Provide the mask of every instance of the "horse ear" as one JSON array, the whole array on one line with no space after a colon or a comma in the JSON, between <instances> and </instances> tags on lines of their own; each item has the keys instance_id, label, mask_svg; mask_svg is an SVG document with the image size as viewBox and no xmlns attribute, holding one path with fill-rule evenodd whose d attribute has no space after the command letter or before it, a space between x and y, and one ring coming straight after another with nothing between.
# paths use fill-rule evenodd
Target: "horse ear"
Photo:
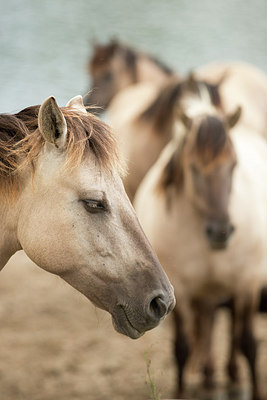
<instances>
[{"instance_id":1,"label":"horse ear","mask_svg":"<svg viewBox=\"0 0 267 400\"><path fill-rule=\"evenodd\" d=\"M240 118L242 111L242 109L239 105L236 110L231 114L227 116L227 121L228 125L230 128L234 127Z\"/></svg>"},{"instance_id":2,"label":"horse ear","mask_svg":"<svg viewBox=\"0 0 267 400\"><path fill-rule=\"evenodd\" d=\"M193 72L192 70L188 75L185 82L186 82L186 85L189 90L194 90L196 86L197 82L197 81Z\"/></svg>"},{"instance_id":3,"label":"horse ear","mask_svg":"<svg viewBox=\"0 0 267 400\"><path fill-rule=\"evenodd\" d=\"M38 118L38 125L40 132L46 141L52 144L61 149L65 147L67 132L67 126L66 121L61 111L56 102L55 97L51 96L44 101L41 106L39 111Z\"/></svg>"},{"instance_id":4,"label":"horse ear","mask_svg":"<svg viewBox=\"0 0 267 400\"><path fill-rule=\"evenodd\" d=\"M67 107L78 110L79 111L85 114L87 114L86 108L84 107L83 100L81 95L78 95L70 99L66 105L66 107Z\"/></svg>"},{"instance_id":5,"label":"horse ear","mask_svg":"<svg viewBox=\"0 0 267 400\"><path fill-rule=\"evenodd\" d=\"M110 42L110 46L114 49L118 47L119 45L119 41L116 36L115 36L111 38Z\"/></svg>"},{"instance_id":6,"label":"horse ear","mask_svg":"<svg viewBox=\"0 0 267 400\"><path fill-rule=\"evenodd\" d=\"M89 40L89 43L90 47L95 48L98 46L98 43L95 37L91 37Z\"/></svg>"},{"instance_id":7,"label":"horse ear","mask_svg":"<svg viewBox=\"0 0 267 400\"><path fill-rule=\"evenodd\" d=\"M182 122L185 128L188 130L191 128L192 124L192 118L191 118L186 114L182 111L180 114L180 119Z\"/></svg>"}]
</instances>

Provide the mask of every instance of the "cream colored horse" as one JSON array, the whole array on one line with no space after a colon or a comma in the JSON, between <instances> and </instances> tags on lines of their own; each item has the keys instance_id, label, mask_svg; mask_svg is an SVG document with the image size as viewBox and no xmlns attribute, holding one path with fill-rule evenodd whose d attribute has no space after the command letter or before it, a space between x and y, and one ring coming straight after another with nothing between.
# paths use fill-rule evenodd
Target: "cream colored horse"
<instances>
[{"instance_id":1,"label":"cream colored horse","mask_svg":"<svg viewBox=\"0 0 267 400\"><path fill-rule=\"evenodd\" d=\"M231 298L233 307L231 340L232 344L228 371L231 379L237 382L238 374L236 357L237 347L246 356L251 371L253 399L259 399L259 394L256 370L256 346L253 321L258 299L259 285L262 264L266 261L267 215L267 144L262 137L238 124L233 128L239 117L240 108L229 117L219 117L213 113L198 113L192 118L182 114L182 119L186 128L166 146L158 160L148 173L140 186L136 196L135 206L142 225L175 287L177 305L174 311L176 332L175 353L179 369L178 380L180 391L184 389L184 369L191 354L197 348L201 348L206 387L212 387L214 366L210 347L213 319L216 307L220 302Z\"/></svg>"},{"instance_id":2,"label":"cream colored horse","mask_svg":"<svg viewBox=\"0 0 267 400\"><path fill-rule=\"evenodd\" d=\"M124 190L120 175L120 164L116 155L116 148L114 140L107 126L95 117L87 113L80 97L73 98L65 108L59 108L54 98L50 97L40 106L30 107L14 115L0 114L0 165L1 207L0 264L2 269L12 254L21 249L39 266L47 271L58 275L86 296L97 306L111 313L115 329L133 338L138 338L147 330L155 327L166 314L173 308L174 302L173 290L140 226L130 202Z\"/></svg>"},{"instance_id":3,"label":"cream colored horse","mask_svg":"<svg viewBox=\"0 0 267 400\"><path fill-rule=\"evenodd\" d=\"M156 160L160 152L169 140L172 134L171 129L174 123L175 115L175 110L183 104L179 83L172 78L166 86L159 89L151 83L141 83L121 91L115 96L108 109L108 121L118 136L120 141L121 152L125 157L128 164L128 174L123 181L131 201L140 183L148 170ZM243 110L240 123L265 136L267 123L267 83L266 76L255 67L242 63L217 63L204 66L196 70L196 82L202 94L206 91L207 102L211 102L217 106L219 102L222 109L226 113L231 112L237 105L241 105Z\"/></svg>"},{"instance_id":4,"label":"cream colored horse","mask_svg":"<svg viewBox=\"0 0 267 400\"><path fill-rule=\"evenodd\" d=\"M172 70L157 59L145 53L139 52L129 46L123 44L116 40L112 40L107 45L95 44L92 56L90 58L88 67L90 79L92 80L89 92L84 98L84 102L86 106L99 106L98 112L103 110L107 107L114 96L119 92L127 87L134 85L141 82L150 82L157 86L162 85L174 74Z\"/></svg>"},{"instance_id":5,"label":"cream colored horse","mask_svg":"<svg viewBox=\"0 0 267 400\"><path fill-rule=\"evenodd\" d=\"M202 81L195 80L191 75L183 81L179 81L175 78L169 80L168 84L160 89L150 83L135 85L125 90L118 94L108 109L108 120L118 137L121 154L126 160L128 168L128 173L124 178L125 189L131 201L133 199L136 191L145 174L157 159L161 151L171 138L177 117L178 110L182 107L187 107L185 103L193 97L197 100L201 97L204 102L220 107L220 100L218 91L216 85L210 85Z\"/></svg>"}]
</instances>

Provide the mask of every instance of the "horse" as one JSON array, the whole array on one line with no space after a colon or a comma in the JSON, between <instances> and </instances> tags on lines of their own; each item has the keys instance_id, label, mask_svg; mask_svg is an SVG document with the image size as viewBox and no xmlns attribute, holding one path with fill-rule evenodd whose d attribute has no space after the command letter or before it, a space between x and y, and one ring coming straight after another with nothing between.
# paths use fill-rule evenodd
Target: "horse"
<instances>
[{"instance_id":1,"label":"horse","mask_svg":"<svg viewBox=\"0 0 267 400\"><path fill-rule=\"evenodd\" d=\"M99 112L105 110L114 96L120 91L131 85L142 82L150 82L157 86L164 84L174 73L171 69L156 58L148 54L137 51L129 46L123 44L116 40L112 40L107 44L94 44L93 53L88 62L88 71L92 81L88 94L84 98L84 104L87 106L97 106L94 112Z\"/></svg>"},{"instance_id":2,"label":"horse","mask_svg":"<svg viewBox=\"0 0 267 400\"><path fill-rule=\"evenodd\" d=\"M83 105L81 95L71 99L65 107L60 108L52 95L39 106L31 106L15 114L0 114L0 209L2 225L0 240L0 264L1 270L12 255L22 248L32 261L43 269L60 277L88 298L94 305L107 311L111 314L114 327L117 331L134 339L138 338L148 330L153 328L170 312L174 305L173 289L153 250L141 228L131 204L124 190L120 175L124 169L118 158L115 140L106 124L93 115L87 112Z\"/></svg>"},{"instance_id":3,"label":"horse","mask_svg":"<svg viewBox=\"0 0 267 400\"><path fill-rule=\"evenodd\" d=\"M178 89L185 86L183 81L196 81L186 86L193 87L193 92L201 93L202 98L206 97L207 103L211 102L226 114L240 104L243 111L239 123L263 136L267 134L267 81L265 75L256 67L243 63L232 63L216 63L197 68L190 74L190 78L179 79L171 76L163 86L157 87L149 82L136 84L121 91L114 97L107 110L107 120L119 137L121 152L125 157L128 164L128 173L124 181L128 195L132 201L139 184L146 173L156 160L163 148L171 138L170 126L173 126L173 118L175 118L175 110L178 104L182 102L184 90Z\"/></svg>"},{"instance_id":4,"label":"horse","mask_svg":"<svg viewBox=\"0 0 267 400\"><path fill-rule=\"evenodd\" d=\"M214 387L214 364L211 349L211 340L213 324L216 307L224 301L231 299L232 307L231 347L227 369L231 381L238 382L237 353L239 349L247 359L252 381L252 396L254 400L260 398L256 368L256 343L254 331L254 317L258 301L261 269L266 260L267 214L267 144L263 137L238 123L241 111L239 107L230 115L219 114L216 110L199 110L189 116L180 109L180 120L173 138L167 145L140 185L136 195L134 205L142 225L168 275L174 284L177 304L173 313L176 336L174 350L178 368L177 379L180 397L184 391L184 371L190 359L197 359L203 369L205 388Z\"/></svg>"},{"instance_id":5,"label":"horse","mask_svg":"<svg viewBox=\"0 0 267 400\"><path fill-rule=\"evenodd\" d=\"M147 83L143 83L127 89L119 93L113 101L107 111L107 119L118 138L121 155L125 158L128 169L128 173L123 180L127 194L132 202L139 185L147 172L157 159L164 146L170 141L177 116L177 110L180 106L193 98L197 101L201 98L205 102L212 104L219 109L221 109L221 101L218 86L206 82L201 80L196 80L191 73L189 76L182 80L178 80L177 78L169 79L168 83L159 89L154 85Z\"/></svg>"}]
</instances>

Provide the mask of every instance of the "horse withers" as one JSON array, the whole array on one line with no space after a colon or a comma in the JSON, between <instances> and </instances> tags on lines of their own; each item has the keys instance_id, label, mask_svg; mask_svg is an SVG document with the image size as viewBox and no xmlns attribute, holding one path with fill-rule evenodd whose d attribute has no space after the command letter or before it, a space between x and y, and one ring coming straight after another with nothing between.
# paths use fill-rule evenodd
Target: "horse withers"
<instances>
[{"instance_id":1,"label":"horse withers","mask_svg":"<svg viewBox=\"0 0 267 400\"><path fill-rule=\"evenodd\" d=\"M254 332L254 316L257 309L261 271L262 266L266 260L267 216L267 185L262 184L267 181L267 144L262 137L249 129L245 129L242 123L239 127L240 107L230 115L225 116L212 112L198 112L190 117L180 109L180 121L179 132L165 148L158 160L148 173L140 186L136 196L135 207L143 227L174 285L177 302L174 312L176 336L174 349L178 367L178 374L177 378L181 395L184 390L184 372L190 358L198 361L203 369L205 387L210 388L214 386L214 362L211 350L211 339L214 316L217 307L224 299L232 299L232 318L230 358L227 367L230 379L236 383L238 379L237 353L239 349L247 359L251 374L253 400L260 398L256 368L256 344Z\"/></svg>"},{"instance_id":2,"label":"horse withers","mask_svg":"<svg viewBox=\"0 0 267 400\"><path fill-rule=\"evenodd\" d=\"M86 112L80 96L70 100L67 107L59 108L54 98L50 97L40 106L29 107L14 115L0 114L0 154L1 218L0 255L1 269L17 250L23 249L32 260L43 269L61 277L88 298L97 306L111 313L115 328L120 332L134 338L139 338L146 330L154 328L174 306L173 289L158 260L140 226L130 202L124 190L120 175L122 168L117 156L115 141L107 126L94 116Z\"/></svg>"}]
</instances>

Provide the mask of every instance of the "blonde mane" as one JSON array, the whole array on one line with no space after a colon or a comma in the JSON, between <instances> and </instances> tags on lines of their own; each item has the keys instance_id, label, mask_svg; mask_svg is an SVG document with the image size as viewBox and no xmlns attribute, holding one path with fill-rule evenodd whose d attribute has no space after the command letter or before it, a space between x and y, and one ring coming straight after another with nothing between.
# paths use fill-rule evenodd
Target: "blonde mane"
<instances>
[{"instance_id":1,"label":"blonde mane","mask_svg":"<svg viewBox=\"0 0 267 400\"><path fill-rule=\"evenodd\" d=\"M33 172L38 157L46 141L38 130L38 114L40 106L31 106L15 114L0 114L0 186L1 194L11 196L18 192L19 188L19 171L26 166L31 166ZM100 168L111 171L115 168L122 174L123 168L118 159L117 148L115 139L107 125L90 113L86 114L80 113L70 108L60 108L66 120L68 130L65 168L70 169L77 167L86 157L91 151L95 156Z\"/></svg>"}]
</instances>

